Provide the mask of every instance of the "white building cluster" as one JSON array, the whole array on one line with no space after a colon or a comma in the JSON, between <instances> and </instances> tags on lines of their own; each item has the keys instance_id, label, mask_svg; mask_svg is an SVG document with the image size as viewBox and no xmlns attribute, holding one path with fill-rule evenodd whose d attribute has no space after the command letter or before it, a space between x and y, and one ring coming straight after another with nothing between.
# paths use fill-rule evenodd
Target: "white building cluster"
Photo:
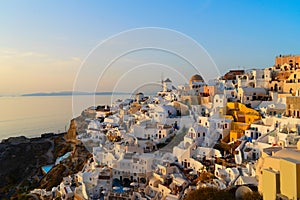
<instances>
[{"instance_id":1,"label":"white building cluster","mask_svg":"<svg viewBox=\"0 0 300 200\"><path fill-rule=\"evenodd\" d=\"M298 110L295 99L289 100L290 104L286 104L288 97L298 98L299 93L295 89L294 85L285 85L298 82L298 69L287 69L285 65L263 69L245 70L234 70L229 72L221 78L206 84L200 75L193 75L188 84L175 87L170 79L163 81L162 91L158 92L156 96L149 97L140 92L136 94L135 98L117 101L114 105L108 106L90 107L87 112L96 113L95 119L84 119L89 122L87 130L76 137L92 150L92 157L81 171L66 179L52 192L66 199L75 197L79 199L105 199L121 197L125 199L180 199L190 191L200 187L215 187L220 189L237 188L242 185L262 192L264 178L263 171L267 168L271 168L278 172L282 169L267 160L274 159L274 152L285 150L284 156L292 155L293 159L297 159L300 136L300 116L296 118ZM289 194L280 194L289 198Z\"/></svg>"}]
</instances>

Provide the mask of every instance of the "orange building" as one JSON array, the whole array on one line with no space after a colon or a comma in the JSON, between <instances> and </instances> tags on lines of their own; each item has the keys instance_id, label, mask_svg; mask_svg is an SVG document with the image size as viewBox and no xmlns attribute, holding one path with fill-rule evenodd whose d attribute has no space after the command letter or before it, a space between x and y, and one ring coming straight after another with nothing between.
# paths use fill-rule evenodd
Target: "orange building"
<instances>
[{"instance_id":1,"label":"orange building","mask_svg":"<svg viewBox=\"0 0 300 200\"><path fill-rule=\"evenodd\" d=\"M300 118L300 97L298 96L294 96L292 97L287 97L286 100L286 116L290 117L299 118Z\"/></svg>"},{"instance_id":2,"label":"orange building","mask_svg":"<svg viewBox=\"0 0 300 200\"><path fill-rule=\"evenodd\" d=\"M299 67L300 61L300 55L278 55L280 56L276 56L275 61L275 66L280 66L284 64L288 64L292 67Z\"/></svg>"},{"instance_id":3,"label":"orange building","mask_svg":"<svg viewBox=\"0 0 300 200\"><path fill-rule=\"evenodd\" d=\"M238 75L242 75L246 72L243 70L230 70L230 71L226 73L223 77L224 80L236 80L236 76Z\"/></svg>"}]
</instances>

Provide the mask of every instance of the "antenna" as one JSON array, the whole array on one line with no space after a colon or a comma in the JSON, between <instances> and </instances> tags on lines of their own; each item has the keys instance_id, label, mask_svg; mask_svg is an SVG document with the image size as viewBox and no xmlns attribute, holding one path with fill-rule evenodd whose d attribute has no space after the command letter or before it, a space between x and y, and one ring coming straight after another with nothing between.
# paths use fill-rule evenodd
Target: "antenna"
<instances>
[{"instance_id":1,"label":"antenna","mask_svg":"<svg viewBox=\"0 0 300 200\"><path fill-rule=\"evenodd\" d=\"M163 90L164 76L162 71L161 76L161 80L162 92Z\"/></svg>"}]
</instances>

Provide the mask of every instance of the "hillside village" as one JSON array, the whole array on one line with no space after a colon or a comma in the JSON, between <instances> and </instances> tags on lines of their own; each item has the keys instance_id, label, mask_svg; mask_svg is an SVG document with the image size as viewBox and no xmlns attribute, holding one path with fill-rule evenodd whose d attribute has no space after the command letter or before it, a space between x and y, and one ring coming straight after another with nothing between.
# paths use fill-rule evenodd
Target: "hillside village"
<instances>
[{"instance_id":1,"label":"hillside village","mask_svg":"<svg viewBox=\"0 0 300 200\"><path fill-rule=\"evenodd\" d=\"M86 162L82 170L75 174L63 178L62 182L51 190L37 189L30 192L44 199L53 199L57 198L66 199L139 199L143 200L154 199L184 199L190 192L198 189L211 187L223 190L234 190L235 199L241 199L245 193L258 192L266 199L300 199L300 193L300 64L300 56L288 55L276 56L274 65L265 69L232 70L212 81L206 83L201 75L197 74L190 77L189 83L177 86L172 84L172 77L166 78L162 83L162 90L153 96L147 96L140 92L128 99L118 100L111 105L92 106L83 111L85 117L81 116L80 121L75 119L74 124L78 126L83 123L88 124L77 129L77 133L66 139L83 143L93 155ZM67 154L56 162L61 162L70 155ZM48 169L43 172L48 173L52 169Z\"/></svg>"}]
</instances>

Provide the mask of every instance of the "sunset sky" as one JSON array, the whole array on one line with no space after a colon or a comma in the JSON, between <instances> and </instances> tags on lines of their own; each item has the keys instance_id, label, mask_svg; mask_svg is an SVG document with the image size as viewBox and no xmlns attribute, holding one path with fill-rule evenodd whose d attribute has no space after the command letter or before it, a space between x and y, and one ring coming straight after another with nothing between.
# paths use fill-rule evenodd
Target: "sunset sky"
<instances>
[{"instance_id":1,"label":"sunset sky","mask_svg":"<svg viewBox=\"0 0 300 200\"><path fill-rule=\"evenodd\" d=\"M77 72L83 62L97 45L112 36L124 31L136 28L149 27L158 27L175 30L190 37L202 46L208 53L221 73L234 68L261 68L273 65L275 56L281 54L300 54L299 40L300 36L300 1L265 0L259 1L212 0L194 1L162 0L141 1L135 0L129 1L32 1L13 1L5 0L0 2L0 94L4 95L37 92L72 91ZM163 59L169 60L168 65L176 68L180 65L186 77L194 73L185 63L179 60L153 52L142 53L125 57L114 69L107 73L99 91L109 91L116 82L123 80L117 89L121 91L131 90L137 82L143 82L145 74L153 79L153 82L159 81L161 77L177 76L167 70L160 71L160 66L151 66L146 63L164 63ZM130 76L129 68L124 68L122 72L118 70L120 66L131 66L144 65L142 70L137 69ZM89 63L99 68L103 67L97 60L89 59ZM89 81L89 75L84 73L82 84ZM121 43L111 45L117 49ZM109 49L106 53L108 57L113 49ZM127 79L121 76L126 72L128 75ZM131 40L125 41L126 45L132 42ZM170 45L177 42L170 40ZM89 68L93 74L93 68Z\"/></svg>"}]
</instances>

